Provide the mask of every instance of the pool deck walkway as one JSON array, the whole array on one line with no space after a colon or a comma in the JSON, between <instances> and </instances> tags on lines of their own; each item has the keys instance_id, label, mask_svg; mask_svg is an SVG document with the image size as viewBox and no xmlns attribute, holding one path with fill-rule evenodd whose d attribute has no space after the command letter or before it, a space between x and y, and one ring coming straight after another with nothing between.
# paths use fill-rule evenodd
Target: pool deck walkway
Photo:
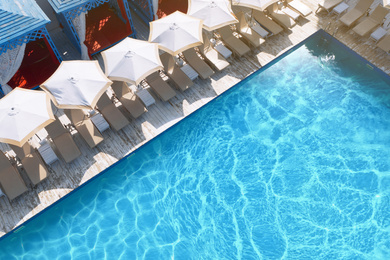
<instances>
[{"instance_id":1,"label":"pool deck walkway","mask_svg":"<svg viewBox=\"0 0 390 260\"><path fill-rule=\"evenodd\" d=\"M18 226L108 167L204 105L224 92L246 77L274 59L318 30L327 28L327 32L331 34L335 33L335 37L353 50L385 72L390 76L390 55L375 46L374 42L366 37L360 37L344 26L337 20L335 15L328 16L325 11L315 14L319 0L300 0L312 8L313 13L301 20L292 29L284 30L281 34L270 37L258 48L241 58L232 58L228 61L232 64L221 72L217 72L209 79L205 80L197 79L192 87L184 92L176 91L177 96L168 102L162 102L156 97L156 104L149 107L149 111L118 132L110 129L103 132L105 140L94 149L90 149L76 132L73 136L83 155L71 163L67 164L60 159L49 167L51 174L48 178L11 202L4 196L0 198L0 237L17 226ZM141 21L137 16L133 14L134 23L139 39L147 39L149 31L148 26ZM0 144L0 150L9 151L8 145ZM349 0L348 4L353 7L357 0ZM372 9L382 1L375 0ZM386 25L390 22L390 15L388 15Z\"/></svg>"}]
</instances>

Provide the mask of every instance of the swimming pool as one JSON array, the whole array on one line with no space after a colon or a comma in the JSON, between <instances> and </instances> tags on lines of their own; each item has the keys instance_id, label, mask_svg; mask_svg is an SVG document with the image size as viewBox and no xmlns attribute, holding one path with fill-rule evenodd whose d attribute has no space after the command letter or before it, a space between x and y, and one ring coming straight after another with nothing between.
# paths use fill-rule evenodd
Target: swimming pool
<instances>
[{"instance_id":1,"label":"swimming pool","mask_svg":"<svg viewBox=\"0 0 390 260\"><path fill-rule=\"evenodd\" d=\"M224 94L139 149L0 240L0 259L137 259L325 259L388 259L390 254L390 81L388 77L320 30L290 52L252 75Z\"/></svg>"}]
</instances>

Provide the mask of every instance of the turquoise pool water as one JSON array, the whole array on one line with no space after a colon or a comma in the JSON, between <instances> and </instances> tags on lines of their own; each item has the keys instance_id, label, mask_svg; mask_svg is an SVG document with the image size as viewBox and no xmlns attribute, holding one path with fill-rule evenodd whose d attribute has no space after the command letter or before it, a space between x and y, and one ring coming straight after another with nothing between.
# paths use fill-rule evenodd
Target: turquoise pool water
<instances>
[{"instance_id":1,"label":"turquoise pool water","mask_svg":"<svg viewBox=\"0 0 390 260\"><path fill-rule=\"evenodd\" d=\"M19 228L0 240L0 259L235 259L390 259L390 80L326 34L320 31L291 53L257 72L223 95L142 147Z\"/></svg>"}]
</instances>

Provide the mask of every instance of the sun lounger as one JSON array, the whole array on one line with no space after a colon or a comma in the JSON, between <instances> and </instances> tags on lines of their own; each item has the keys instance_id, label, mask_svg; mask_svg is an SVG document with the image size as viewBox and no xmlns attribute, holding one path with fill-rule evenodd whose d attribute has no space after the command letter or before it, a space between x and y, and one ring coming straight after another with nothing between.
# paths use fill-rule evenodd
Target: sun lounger
<instances>
[{"instance_id":1,"label":"sun lounger","mask_svg":"<svg viewBox=\"0 0 390 260\"><path fill-rule=\"evenodd\" d=\"M0 152L0 183L2 191L3 191L10 201L14 199L28 190L24 182L16 168L15 168L1 150Z\"/></svg>"},{"instance_id":2,"label":"sun lounger","mask_svg":"<svg viewBox=\"0 0 390 260\"><path fill-rule=\"evenodd\" d=\"M279 10L275 9L269 12L269 16L280 25L285 28L288 29L294 27L296 24L295 20L288 15Z\"/></svg>"},{"instance_id":3,"label":"sun lounger","mask_svg":"<svg viewBox=\"0 0 390 260\"><path fill-rule=\"evenodd\" d=\"M361 36L365 36L381 25L382 25L384 21L386 16L389 12L389 10L385 8L380 5L378 5L372 13L362 21L355 26L352 30L356 33Z\"/></svg>"},{"instance_id":4,"label":"sun lounger","mask_svg":"<svg viewBox=\"0 0 390 260\"><path fill-rule=\"evenodd\" d=\"M110 99L106 93L103 93L103 94L99 99L97 103L97 109L103 116L110 125L114 130L118 131L124 127L129 124L129 121L115 105Z\"/></svg>"},{"instance_id":5,"label":"sun lounger","mask_svg":"<svg viewBox=\"0 0 390 260\"><path fill-rule=\"evenodd\" d=\"M291 1L287 1L287 7L289 7L301 14L304 17L308 16L313 11L310 8L299 0L293 0Z\"/></svg>"},{"instance_id":6,"label":"sun lounger","mask_svg":"<svg viewBox=\"0 0 390 260\"><path fill-rule=\"evenodd\" d=\"M174 90L163 80L159 74L159 72L158 71L153 73L146 77L146 81L149 85L159 97L161 100L166 101L176 96L176 94Z\"/></svg>"},{"instance_id":7,"label":"sun lounger","mask_svg":"<svg viewBox=\"0 0 390 260\"><path fill-rule=\"evenodd\" d=\"M230 63L225 59L223 55L219 53L216 49L213 48L211 43L210 40L207 35L203 34L203 41L204 41L203 45L199 46L199 49L201 53L205 58L216 70L220 71L224 69L230 65Z\"/></svg>"},{"instance_id":8,"label":"sun lounger","mask_svg":"<svg viewBox=\"0 0 390 260\"><path fill-rule=\"evenodd\" d=\"M283 31L283 28L278 24L271 19L264 14L266 13L257 10L253 10L253 18L260 24L264 27L274 35L278 34Z\"/></svg>"},{"instance_id":9,"label":"sun lounger","mask_svg":"<svg viewBox=\"0 0 390 260\"><path fill-rule=\"evenodd\" d=\"M390 34L388 34L377 43L377 46L383 50L388 53L390 52Z\"/></svg>"},{"instance_id":10,"label":"sun lounger","mask_svg":"<svg viewBox=\"0 0 390 260\"><path fill-rule=\"evenodd\" d=\"M22 147L11 145L10 146L16 154L29 178L34 186L49 176L49 172L43 160L39 154L34 150L27 141Z\"/></svg>"},{"instance_id":11,"label":"sun lounger","mask_svg":"<svg viewBox=\"0 0 390 260\"><path fill-rule=\"evenodd\" d=\"M225 45L233 51L233 53L240 57L250 52L250 48L243 42L241 40L234 36L232 31L229 26L221 27L218 31L222 41L223 41Z\"/></svg>"},{"instance_id":12,"label":"sun lounger","mask_svg":"<svg viewBox=\"0 0 390 260\"><path fill-rule=\"evenodd\" d=\"M188 64L199 74L202 79L206 79L213 75L215 73L214 72L206 62L200 58L194 48L190 48L182 52L183 55Z\"/></svg>"},{"instance_id":13,"label":"sun lounger","mask_svg":"<svg viewBox=\"0 0 390 260\"><path fill-rule=\"evenodd\" d=\"M260 37L260 35L253 30L248 24L246 20L245 16L246 15L242 12L238 14L239 24L238 28L238 32L246 39L249 44L256 48L260 46L264 41L264 39Z\"/></svg>"},{"instance_id":14,"label":"sun lounger","mask_svg":"<svg viewBox=\"0 0 390 260\"><path fill-rule=\"evenodd\" d=\"M344 15L340 17L340 21L347 26L350 27L354 24L362 17L368 13L370 7L374 0L359 0L359 1L355 6L355 7L348 11Z\"/></svg>"},{"instance_id":15,"label":"sun lounger","mask_svg":"<svg viewBox=\"0 0 390 260\"><path fill-rule=\"evenodd\" d=\"M140 116L144 113L148 111L147 110L145 106L142 102L140 98L134 93L132 92L125 82L121 81L114 81L112 85L111 86L115 94L115 95L124 107L134 119L138 118Z\"/></svg>"},{"instance_id":16,"label":"sun lounger","mask_svg":"<svg viewBox=\"0 0 390 260\"><path fill-rule=\"evenodd\" d=\"M61 156L67 164L69 163L81 155L81 153L78 147L74 141L70 133L63 125L57 117L56 120L47 126L45 128L49 136L56 147Z\"/></svg>"},{"instance_id":17,"label":"sun lounger","mask_svg":"<svg viewBox=\"0 0 390 260\"><path fill-rule=\"evenodd\" d=\"M318 7L316 11L316 13L320 10L324 9L325 10L329 13L334 7L338 5L345 0L323 0L318 3Z\"/></svg>"},{"instance_id":18,"label":"sun lounger","mask_svg":"<svg viewBox=\"0 0 390 260\"><path fill-rule=\"evenodd\" d=\"M79 132L82 137L91 148L95 147L97 145L101 142L102 142L104 138L100 132L93 123L89 117L85 114L83 110L79 109L64 109L64 112L78 132Z\"/></svg>"},{"instance_id":19,"label":"sun lounger","mask_svg":"<svg viewBox=\"0 0 390 260\"><path fill-rule=\"evenodd\" d=\"M168 53L163 53L160 57L162 63L164 68L164 71L175 84L179 90L184 91L186 90L193 85L193 83L191 79L184 73L176 63L173 57L173 56Z\"/></svg>"},{"instance_id":20,"label":"sun lounger","mask_svg":"<svg viewBox=\"0 0 390 260\"><path fill-rule=\"evenodd\" d=\"M281 9L281 12L287 15L295 21L299 21L298 20L301 16L301 14L291 8L287 6Z\"/></svg>"}]
</instances>

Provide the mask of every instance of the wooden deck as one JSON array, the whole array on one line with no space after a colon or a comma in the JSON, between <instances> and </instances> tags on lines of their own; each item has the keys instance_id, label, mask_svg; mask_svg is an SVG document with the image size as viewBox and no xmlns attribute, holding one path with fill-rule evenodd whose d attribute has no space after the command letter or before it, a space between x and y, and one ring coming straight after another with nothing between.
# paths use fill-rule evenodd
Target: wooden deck
<instances>
[{"instance_id":1,"label":"wooden deck","mask_svg":"<svg viewBox=\"0 0 390 260\"><path fill-rule=\"evenodd\" d=\"M351 32L338 21L335 16L328 16L326 12L321 12L317 15L313 12L290 30L286 30L279 35L270 37L260 47L249 54L239 59L230 59L231 66L221 72L217 73L207 80L196 80L195 85L184 93L177 91L177 96L168 102L161 102L156 98L156 104L150 107L148 112L136 120L132 120L128 126L118 132L109 129L103 133L105 140L94 149L90 149L78 135L74 133L75 142L79 145L83 155L68 165L60 160L53 164L50 168L51 175L46 180L11 202L5 197L0 197L0 236L6 233L33 216L77 187L140 146L204 105L237 83L287 50L300 42L321 28L325 28L331 22L328 32L333 33L339 26L335 37L365 58L390 75L390 55L375 47L375 43L369 39L360 37ZM133 16L138 38L147 40L148 28L135 14ZM301 0L315 11L319 0ZM4 151L9 151L9 146L1 143L0 148ZM348 5L354 5L357 0L350 0ZM375 0L374 8L381 0ZM62 116L61 120L65 122L66 118ZM386 25L390 20L389 15Z\"/></svg>"}]
</instances>

